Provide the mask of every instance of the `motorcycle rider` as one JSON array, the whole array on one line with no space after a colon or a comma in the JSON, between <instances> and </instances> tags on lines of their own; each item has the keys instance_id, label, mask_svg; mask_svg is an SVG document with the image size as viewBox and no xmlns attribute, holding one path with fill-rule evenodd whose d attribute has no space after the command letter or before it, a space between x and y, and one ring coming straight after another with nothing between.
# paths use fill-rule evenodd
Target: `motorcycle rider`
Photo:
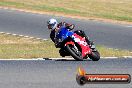
<instances>
[{"instance_id":1,"label":"motorcycle rider","mask_svg":"<svg viewBox=\"0 0 132 88\"><path fill-rule=\"evenodd\" d=\"M74 24L70 24L65 22L62 22L58 23L57 20L52 18L51 20L50 18L48 22L47 20L47 25L49 30L51 30L50 36L51 40L55 43L56 48L58 48L60 44L60 43L56 37L58 30L60 30L62 26L65 27L70 31L72 31L74 29L75 25ZM85 31L79 30L75 31L74 32L83 37L85 37L86 41L88 44L88 45L92 46L93 44L94 43L90 41L89 38L90 37L87 37L85 33L83 32Z\"/></svg>"}]
</instances>

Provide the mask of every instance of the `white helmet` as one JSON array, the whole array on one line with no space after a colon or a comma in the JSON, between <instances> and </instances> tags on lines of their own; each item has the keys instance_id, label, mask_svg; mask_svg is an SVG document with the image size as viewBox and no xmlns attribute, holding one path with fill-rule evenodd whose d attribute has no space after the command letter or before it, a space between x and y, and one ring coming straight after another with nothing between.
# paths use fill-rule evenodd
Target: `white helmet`
<instances>
[{"instance_id":1,"label":"white helmet","mask_svg":"<svg viewBox=\"0 0 132 88\"><path fill-rule=\"evenodd\" d=\"M49 29L54 30L57 26L58 23L56 19L50 19L47 23L47 25Z\"/></svg>"}]
</instances>

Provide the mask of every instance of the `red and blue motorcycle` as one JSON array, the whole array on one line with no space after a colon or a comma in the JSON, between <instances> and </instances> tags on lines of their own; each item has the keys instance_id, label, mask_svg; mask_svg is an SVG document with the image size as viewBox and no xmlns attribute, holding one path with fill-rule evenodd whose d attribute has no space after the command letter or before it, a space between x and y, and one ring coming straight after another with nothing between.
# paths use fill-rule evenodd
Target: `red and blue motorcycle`
<instances>
[{"instance_id":1,"label":"red and blue motorcycle","mask_svg":"<svg viewBox=\"0 0 132 88\"><path fill-rule=\"evenodd\" d=\"M85 37L81 36L77 31L72 32L74 31L69 31L67 28L63 27L58 31L58 32L56 36L59 41L59 42L61 41L60 45L59 43L59 48L60 48L59 52L62 57L68 56L72 56L75 60L79 60L80 61L84 60L88 58L92 59L94 61L98 61L100 59L100 55L98 51L97 51L95 47L93 47L94 45L92 47L88 45L88 43L86 41Z\"/></svg>"}]
</instances>

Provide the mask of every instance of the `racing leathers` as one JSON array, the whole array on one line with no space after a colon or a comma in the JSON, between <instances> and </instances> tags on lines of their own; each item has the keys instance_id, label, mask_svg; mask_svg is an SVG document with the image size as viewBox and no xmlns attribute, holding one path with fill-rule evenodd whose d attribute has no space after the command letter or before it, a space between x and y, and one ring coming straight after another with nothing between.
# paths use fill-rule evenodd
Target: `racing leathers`
<instances>
[{"instance_id":1,"label":"racing leathers","mask_svg":"<svg viewBox=\"0 0 132 88\"><path fill-rule=\"evenodd\" d=\"M52 40L55 44L56 48L58 48L60 44L60 43L56 37L56 30L52 30L50 34L51 41ZM74 24L70 24L65 22L62 22L58 24L57 27L60 28L63 26L64 27L65 27L70 31L72 31L74 29L75 25ZM83 37L85 37L86 41L88 44L88 45L92 46L91 45L94 43L89 40L89 36L88 38L85 33L83 33L85 32L81 30L77 30L73 32L75 32L75 33Z\"/></svg>"},{"instance_id":2,"label":"racing leathers","mask_svg":"<svg viewBox=\"0 0 132 88\"><path fill-rule=\"evenodd\" d=\"M58 28L60 29L62 26L67 28L69 31L73 30L75 26L73 25L75 24L71 24L64 22L62 22L58 24L57 27ZM59 42L57 38L56 37L56 32L57 34L56 30L52 30L50 34L50 37L53 42L54 42L56 47L59 47Z\"/></svg>"}]
</instances>

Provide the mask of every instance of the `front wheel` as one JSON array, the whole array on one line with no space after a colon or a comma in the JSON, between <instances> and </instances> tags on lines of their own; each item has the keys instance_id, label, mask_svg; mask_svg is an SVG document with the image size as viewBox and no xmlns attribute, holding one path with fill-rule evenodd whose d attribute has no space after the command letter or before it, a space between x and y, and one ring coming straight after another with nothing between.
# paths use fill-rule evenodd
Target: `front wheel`
<instances>
[{"instance_id":1,"label":"front wheel","mask_svg":"<svg viewBox=\"0 0 132 88\"><path fill-rule=\"evenodd\" d=\"M67 44L66 49L69 53L75 60L82 61L83 60L81 50L80 52L79 48L74 45L75 46L71 45L72 46L68 45Z\"/></svg>"},{"instance_id":2,"label":"front wheel","mask_svg":"<svg viewBox=\"0 0 132 88\"><path fill-rule=\"evenodd\" d=\"M93 60L94 61L98 61L100 58L100 53L96 50L97 51L92 51L92 52L89 56L89 58Z\"/></svg>"}]
</instances>

